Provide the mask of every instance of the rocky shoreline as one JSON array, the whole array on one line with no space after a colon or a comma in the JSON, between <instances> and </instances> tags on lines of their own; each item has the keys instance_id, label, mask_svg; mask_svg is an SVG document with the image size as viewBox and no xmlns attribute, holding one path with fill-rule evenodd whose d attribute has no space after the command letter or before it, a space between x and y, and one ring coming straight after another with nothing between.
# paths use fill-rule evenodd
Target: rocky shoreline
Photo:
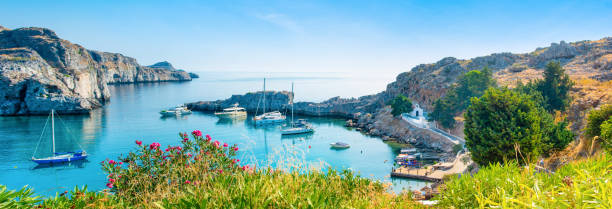
<instances>
[{"instance_id":1,"label":"rocky shoreline","mask_svg":"<svg viewBox=\"0 0 612 209\"><path fill-rule=\"evenodd\" d=\"M81 46L59 38L54 31L44 28L22 28L11 30L0 26L0 116L31 115L47 114L52 108L62 114L75 114L86 113L93 109L100 107L111 98L107 85L117 83L128 83L174 81L189 81L198 76L181 70L176 70L167 62L150 66L143 66L137 63L136 59L116 53L102 52L86 49Z\"/></svg>"}]
</instances>

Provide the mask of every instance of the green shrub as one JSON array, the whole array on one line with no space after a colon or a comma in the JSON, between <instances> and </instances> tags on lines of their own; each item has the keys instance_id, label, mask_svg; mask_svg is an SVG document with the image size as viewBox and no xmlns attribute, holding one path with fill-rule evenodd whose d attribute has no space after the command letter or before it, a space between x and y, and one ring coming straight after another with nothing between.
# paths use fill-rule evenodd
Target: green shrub
<instances>
[{"instance_id":1,"label":"green shrub","mask_svg":"<svg viewBox=\"0 0 612 209\"><path fill-rule=\"evenodd\" d=\"M587 124L585 128L585 133L586 135L591 137L600 136L601 134L601 127L602 123L612 117L612 105L608 104L603 106L598 110L593 110L589 112L587 119Z\"/></svg>"},{"instance_id":2,"label":"green shrub","mask_svg":"<svg viewBox=\"0 0 612 209\"><path fill-rule=\"evenodd\" d=\"M408 113L412 111L413 109L413 105L411 100L405 96L403 95L399 95L389 102L389 104L392 108L392 112L391 112L393 116L397 116L403 113Z\"/></svg>"},{"instance_id":3,"label":"green shrub","mask_svg":"<svg viewBox=\"0 0 612 209\"><path fill-rule=\"evenodd\" d=\"M465 114L465 132L466 147L471 151L472 159L480 165L487 165L491 163L498 163L508 161L513 159L518 160L521 164L534 160L541 155L546 155L553 151L563 149L572 140L573 134L566 127L566 122L555 123L552 116L545 111L542 107L537 105L533 98L529 95L510 90L506 88L501 89L489 88L481 98L472 98L471 104Z\"/></svg>"}]
</instances>

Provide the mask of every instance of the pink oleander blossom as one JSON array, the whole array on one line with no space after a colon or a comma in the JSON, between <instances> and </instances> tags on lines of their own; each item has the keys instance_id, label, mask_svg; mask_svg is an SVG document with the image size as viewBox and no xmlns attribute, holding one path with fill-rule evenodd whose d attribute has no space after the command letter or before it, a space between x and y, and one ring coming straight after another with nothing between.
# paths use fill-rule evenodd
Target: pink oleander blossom
<instances>
[{"instance_id":1,"label":"pink oleander blossom","mask_svg":"<svg viewBox=\"0 0 612 209\"><path fill-rule=\"evenodd\" d=\"M112 165L115 165L116 163L117 162L113 160L109 160L108 163Z\"/></svg>"},{"instance_id":2,"label":"pink oleander blossom","mask_svg":"<svg viewBox=\"0 0 612 209\"><path fill-rule=\"evenodd\" d=\"M152 150L155 149L159 149L161 145L159 143L155 142L150 145L149 144L149 148Z\"/></svg>"},{"instance_id":3,"label":"pink oleander blossom","mask_svg":"<svg viewBox=\"0 0 612 209\"><path fill-rule=\"evenodd\" d=\"M199 137L203 135L202 134L200 130L195 130L191 133L194 135Z\"/></svg>"},{"instance_id":4,"label":"pink oleander blossom","mask_svg":"<svg viewBox=\"0 0 612 209\"><path fill-rule=\"evenodd\" d=\"M113 183L110 183L110 182L105 185L109 188L113 188Z\"/></svg>"},{"instance_id":5,"label":"pink oleander blossom","mask_svg":"<svg viewBox=\"0 0 612 209\"><path fill-rule=\"evenodd\" d=\"M228 147L229 146L226 142L225 144L224 142L223 147Z\"/></svg>"},{"instance_id":6,"label":"pink oleander blossom","mask_svg":"<svg viewBox=\"0 0 612 209\"><path fill-rule=\"evenodd\" d=\"M206 139L207 141L211 141L212 139L210 135L206 135Z\"/></svg>"},{"instance_id":7,"label":"pink oleander blossom","mask_svg":"<svg viewBox=\"0 0 612 209\"><path fill-rule=\"evenodd\" d=\"M238 151L240 149L238 147L234 147L233 149L234 151Z\"/></svg>"},{"instance_id":8,"label":"pink oleander blossom","mask_svg":"<svg viewBox=\"0 0 612 209\"><path fill-rule=\"evenodd\" d=\"M187 142L189 139L190 138L185 138L184 137L183 142Z\"/></svg>"},{"instance_id":9,"label":"pink oleander blossom","mask_svg":"<svg viewBox=\"0 0 612 209\"><path fill-rule=\"evenodd\" d=\"M136 140L135 143L139 146L143 145L142 144L142 141Z\"/></svg>"}]
</instances>

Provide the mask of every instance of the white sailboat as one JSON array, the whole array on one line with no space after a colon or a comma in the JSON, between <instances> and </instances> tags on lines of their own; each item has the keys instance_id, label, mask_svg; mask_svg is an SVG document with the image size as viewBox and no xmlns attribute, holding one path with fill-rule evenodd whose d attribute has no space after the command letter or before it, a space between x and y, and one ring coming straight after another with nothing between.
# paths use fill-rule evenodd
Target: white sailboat
<instances>
[{"instance_id":1,"label":"white sailboat","mask_svg":"<svg viewBox=\"0 0 612 209\"><path fill-rule=\"evenodd\" d=\"M85 151L79 150L72 152L64 152L60 153L56 152L55 139L55 129L54 114L54 110L51 110L50 116L51 120L52 128L51 126L52 132L52 156L47 157L43 158L35 158L33 155L31 160L39 164L50 164L68 162L72 162L86 159L88 155ZM42 133L41 138L33 154L35 155L41 140L42 140ZM48 118L43 129L43 134L47 123L49 119Z\"/></svg>"},{"instance_id":2,"label":"white sailboat","mask_svg":"<svg viewBox=\"0 0 612 209\"><path fill-rule=\"evenodd\" d=\"M265 87L265 79L264 77L263 94L263 111L264 113L260 115L256 115L253 119L254 123L257 125L270 124L281 123L285 121L286 119L287 118L278 111L266 112L266 108L265 95L266 94Z\"/></svg>"},{"instance_id":3,"label":"white sailboat","mask_svg":"<svg viewBox=\"0 0 612 209\"><path fill-rule=\"evenodd\" d=\"M160 111L160 114L163 116L177 116L190 114L193 112L183 105L178 105L173 109L169 109Z\"/></svg>"},{"instance_id":4,"label":"white sailboat","mask_svg":"<svg viewBox=\"0 0 612 209\"><path fill-rule=\"evenodd\" d=\"M298 120L298 124L294 122L294 95L293 84L292 82L292 86L291 111L291 126L287 128L282 129L281 132L282 135L300 134L309 133L313 132L314 130L311 126L306 120L302 119Z\"/></svg>"}]
</instances>

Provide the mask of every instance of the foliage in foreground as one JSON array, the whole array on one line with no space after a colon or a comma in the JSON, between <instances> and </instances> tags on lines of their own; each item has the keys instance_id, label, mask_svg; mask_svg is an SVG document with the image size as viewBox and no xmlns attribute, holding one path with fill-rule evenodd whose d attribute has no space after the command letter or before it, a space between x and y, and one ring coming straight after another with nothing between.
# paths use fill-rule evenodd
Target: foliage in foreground
<instances>
[{"instance_id":1,"label":"foliage in foreground","mask_svg":"<svg viewBox=\"0 0 612 209\"><path fill-rule=\"evenodd\" d=\"M533 164L527 167L520 167L516 163L496 164L484 168L472 176L468 175L456 176L451 177L445 184L445 188L437 198L441 208L564 208L612 208L612 161L612 157L608 154L585 160L573 162L563 166L553 173L535 171Z\"/></svg>"},{"instance_id":2,"label":"foliage in foreground","mask_svg":"<svg viewBox=\"0 0 612 209\"><path fill-rule=\"evenodd\" d=\"M465 114L465 131L466 147L472 152L472 159L480 165L487 165L491 163L500 163L514 159L522 163L534 162L539 155L546 155L554 151L562 150L573 138L573 133L566 128L567 122L555 123L553 117L534 101L532 96L505 88L501 89L489 88L481 98L472 98L471 104Z\"/></svg>"},{"instance_id":3,"label":"foliage in foreground","mask_svg":"<svg viewBox=\"0 0 612 209\"><path fill-rule=\"evenodd\" d=\"M96 192L89 191L85 188L59 194L55 197L41 200L36 197L29 199L31 192L24 197L10 196L4 200L0 199L0 204L12 204L24 208L38 207L47 208L413 208L424 207L412 201L409 194L394 195L386 192L386 187L379 182L360 177L347 170L340 172L330 169L325 174L319 170L306 170L306 168L297 168L291 171L282 171L275 169L255 169L246 165L240 165L239 160L234 158L238 151L238 147L211 140L210 136L203 137L200 131L194 131L191 138L186 134L181 134L181 146L169 146L164 150L158 142L147 145L139 141L137 150L118 160L107 160L102 163L103 168L108 174L107 190ZM13 193L0 193L0 197Z\"/></svg>"}]
</instances>

